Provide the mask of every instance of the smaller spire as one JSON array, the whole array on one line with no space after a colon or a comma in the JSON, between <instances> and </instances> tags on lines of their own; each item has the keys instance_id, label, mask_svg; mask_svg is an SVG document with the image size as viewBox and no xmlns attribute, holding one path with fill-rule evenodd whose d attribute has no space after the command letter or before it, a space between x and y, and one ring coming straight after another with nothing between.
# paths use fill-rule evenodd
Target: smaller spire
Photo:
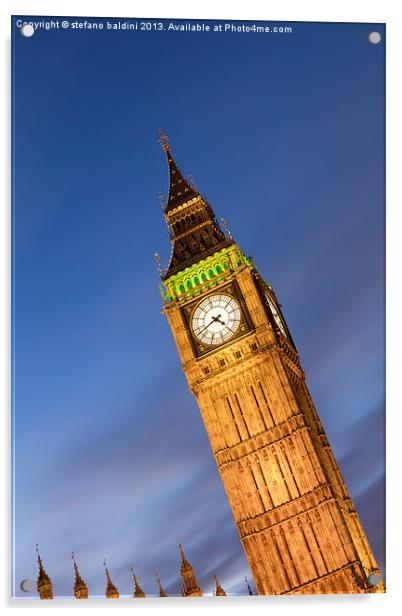
<instances>
[{"instance_id":1,"label":"smaller spire","mask_svg":"<svg viewBox=\"0 0 402 616\"><path fill-rule=\"evenodd\" d=\"M166 597L168 596L163 587L158 573L156 572L155 576L156 575L159 591L159 596L162 597Z\"/></svg>"},{"instance_id":2,"label":"smaller spire","mask_svg":"<svg viewBox=\"0 0 402 616\"><path fill-rule=\"evenodd\" d=\"M146 595L140 586L137 579L133 566L131 566L132 576L133 574L134 587L134 591L133 598L145 598Z\"/></svg>"},{"instance_id":3,"label":"smaller spire","mask_svg":"<svg viewBox=\"0 0 402 616\"><path fill-rule=\"evenodd\" d=\"M104 558L103 562L103 566L104 565L107 582L106 591L106 598L119 598L119 592L117 588L113 583L108 569L106 565L106 561Z\"/></svg>"},{"instance_id":4,"label":"smaller spire","mask_svg":"<svg viewBox=\"0 0 402 616\"><path fill-rule=\"evenodd\" d=\"M181 556L182 562L182 572L184 568L185 569L191 568L191 566L184 553L184 551L181 543L178 544L178 545Z\"/></svg>"},{"instance_id":5,"label":"smaller spire","mask_svg":"<svg viewBox=\"0 0 402 616\"><path fill-rule=\"evenodd\" d=\"M75 578L73 590L74 594L77 599L88 599L88 587L82 578L79 572L78 566L76 562L74 553L73 551L71 557L73 562Z\"/></svg>"},{"instance_id":6,"label":"smaller spire","mask_svg":"<svg viewBox=\"0 0 402 616\"><path fill-rule=\"evenodd\" d=\"M52 583L50 578L47 574L44 568L39 552L38 544L36 544L36 550L38 563L39 573L37 580L37 589L40 599L53 599L53 594Z\"/></svg>"},{"instance_id":7,"label":"smaller spire","mask_svg":"<svg viewBox=\"0 0 402 616\"><path fill-rule=\"evenodd\" d=\"M39 570L39 574L42 575L46 575L43 565L40 555L38 545L37 543L35 548L37 555L38 564Z\"/></svg>"},{"instance_id":8,"label":"smaller spire","mask_svg":"<svg viewBox=\"0 0 402 616\"><path fill-rule=\"evenodd\" d=\"M170 150L169 141L169 139L160 127L158 130L159 135L159 139L158 140L163 150L166 152Z\"/></svg>"},{"instance_id":9,"label":"smaller spire","mask_svg":"<svg viewBox=\"0 0 402 616\"><path fill-rule=\"evenodd\" d=\"M226 593L220 584L217 576L215 575L214 577L216 585L216 589L214 594L217 596L226 596Z\"/></svg>"},{"instance_id":10,"label":"smaller spire","mask_svg":"<svg viewBox=\"0 0 402 616\"><path fill-rule=\"evenodd\" d=\"M202 592L196 578L194 569L185 556L183 548L181 543L178 543L179 550L181 555L181 575L183 579L183 591L186 596L202 596Z\"/></svg>"},{"instance_id":11,"label":"smaller spire","mask_svg":"<svg viewBox=\"0 0 402 616\"><path fill-rule=\"evenodd\" d=\"M246 576L245 577L245 581L247 586L248 592L249 595L253 595L253 593L250 586Z\"/></svg>"}]
</instances>

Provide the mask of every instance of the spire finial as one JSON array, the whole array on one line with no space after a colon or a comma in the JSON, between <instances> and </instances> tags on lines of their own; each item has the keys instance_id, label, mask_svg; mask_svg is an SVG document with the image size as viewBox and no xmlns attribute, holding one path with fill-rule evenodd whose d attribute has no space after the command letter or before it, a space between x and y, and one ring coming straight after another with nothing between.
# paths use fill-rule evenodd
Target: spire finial
<instances>
[{"instance_id":1,"label":"spire finial","mask_svg":"<svg viewBox=\"0 0 402 616\"><path fill-rule=\"evenodd\" d=\"M78 567L75 559L75 555L73 551L72 550L71 557L72 561L73 559L73 564L76 575L78 571Z\"/></svg>"},{"instance_id":2,"label":"spire finial","mask_svg":"<svg viewBox=\"0 0 402 616\"><path fill-rule=\"evenodd\" d=\"M163 587L158 573L156 571L155 575L156 575L159 591L159 596L162 597L166 597L168 596Z\"/></svg>"},{"instance_id":3,"label":"spire finial","mask_svg":"<svg viewBox=\"0 0 402 616\"><path fill-rule=\"evenodd\" d=\"M183 548L182 544L179 541L178 545L180 553L182 560L182 564L189 565L189 564L186 558Z\"/></svg>"},{"instance_id":4,"label":"spire finial","mask_svg":"<svg viewBox=\"0 0 402 616\"><path fill-rule=\"evenodd\" d=\"M159 191L158 194L162 210L163 211L164 211L166 204L166 202L162 191Z\"/></svg>"},{"instance_id":5,"label":"spire finial","mask_svg":"<svg viewBox=\"0 0 402 616\"><path fill-rule=\"evenodd\" d=\"M105 557L103 560L103 564L105 568L106 577L107 579L106 594L106 598L119 598L119 592L117 588L113 583L108 569L107 567Z\"/></svg>"},{"instance_id":6,"label":"spire finial","mask_svg":"<svg viewBox=\"0 0 402 616\"><path fill-rule=\"evenodd\" d=\"M74 571L75 575L74 586L74 594L77 599L88 599L88 588L81 576L75 558L74 552L72 552L71 557L73 561Z\"/></svg>"},{"instance_id":7,"label":"spire finial","mask_svg":"<svg viewBox=\"0 0 402 616\"><path fill-rule=\"evenodd\" d=\"M158 140L163 150L166 152L170 150L169 141L169 139L160 127L158 130L159 135L159 139Z\"/></svg>"},{"instance_id":8,"label":"spire finial","mask_svg":"<svg viewBox=\"0 0 402 616\"><path fill-rule=\"evenodd\" d=\"M39 552L38 544L36 544L36 550L38 563L39 573L37 580L37 590L41 599L53 599L53 594L52 583L50 578L47 574L44 568Z\"/></svg>"},{"instance_id":9,"label":"spire finial","mask_svg":"<svg viewBox=\"0 0 402 616\"><path fill-rule=\"evenodd\" d=\"M35 551L36 549L38 563L39 569L41 573L45 571L44 570L41 558L40 556L38 544L36 544Z\"/></svg>"},{"instance_id":10,"label":"spire finial","mask_svg":"<svg viewBox=\"0 0 402 616\"><path fill-rule=\"evenodd\" d=\"M190 172L189 175L189 183L192 189L197 190L197 188L195 180L192 174Z\"/></svg>"},{"instance_id":11,"label":"spire finial","mask_svg":"<svg viewBox=\"0 0 402 616\"><path fill-rule=\"evenodd\" d=\"M160 254L156 252L155 254L154 252L154 257L157 264L157 269L160 276L162 276L163 272L163 270L161 266L161 259Z\"/></svg>"},{"instance_id":12,"label":"spire finial","mask_svg":"<svg viewBox=\"0 0 402 616\"><path fill-rule=\"evenodd\" d=\"M221 218L221 223L223 228L224 228L227 239L232 240L233 240L233 236L232 236L231 232L228 227L228 224L225 218Z\"/></svg>"},{"instance_id":13,"label":"spire finial","mask_svg":"<svg viewBox=\"0 0 402 616\"><path fill-rule=\"evenodd\" d=\"M134 584L134 592L133 597L136 598L143 598L146 596L144 592L140 586L138 582L138 580L135 573L133 565L132 564L131 568Z\"/></svg>"}]
</instances>

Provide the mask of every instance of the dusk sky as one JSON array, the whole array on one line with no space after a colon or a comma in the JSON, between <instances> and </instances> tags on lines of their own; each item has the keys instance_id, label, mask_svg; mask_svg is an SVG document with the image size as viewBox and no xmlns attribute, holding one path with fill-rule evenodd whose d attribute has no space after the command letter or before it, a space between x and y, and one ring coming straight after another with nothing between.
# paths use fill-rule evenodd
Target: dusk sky
<instances>
[{"instance_id":1,"label":"dusk sky","mask_svg":"<svg viewBox=\"0 0 402 616\"><path fill-rule=\"evenodd\" d=\"M195 399L188 388L162 305L154 252L160 252L163 266L168 264L170 244L157 193L168 186L167 162L157 140L160 126L169 137L173 156L186 177L191 173L218 218L225 217L237 243L275 290L301 358L310 391L379 565L385 574L384 220L384 128L385 26L369 24L290 23L292 34L154 32L150 31L39 30L30 38L22 37L13 22L14 206L13 214L14 322L14 487L15 594L28 596L19 589L21 579L36 579L35 546L37 542L56 595L72 595L72 550L92 596L105 593L104 557L121 595L132 594L131 563L145 592L155 595L157 570L168 594L177 594L180 562L177 546L178 535L204 592L212 592L214 573L228 593L245 593L244 575L252 580ZM372 30L382 33L382 42L375 46L367 40Z\"/></svg>"}]
</instances>

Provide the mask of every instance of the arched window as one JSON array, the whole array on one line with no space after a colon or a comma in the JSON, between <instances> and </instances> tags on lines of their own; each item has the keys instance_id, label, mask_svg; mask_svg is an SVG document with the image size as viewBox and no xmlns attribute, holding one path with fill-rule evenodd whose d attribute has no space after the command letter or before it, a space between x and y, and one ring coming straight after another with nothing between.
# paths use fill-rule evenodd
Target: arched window
<instances>
[{"instance_id":1,"label":"arched window","mask_svg":"<svg viewBox=\"0 0 402 616\"><path fill-rule=\"evenodd\" d=\"M216 269L216 273L217 275L223 272L222 271L222 270L219 264L218 266L217 264Z\"/></svg>"},{"instance_id":2,"label":"arched window","mask_svg":"<svg viewBox=\"0 0 402 616\"><path fill-rule=\"evenodd\" d=\"M180 294L184 294L185 293L185 289L183 285L181 283L179 286L179 292Z\"/></svg>"},{"instance_id":3,"label":"arched window","mask_svg":"<svg viewBox=\"0 0 402 616\"><path fill-rule=\"evenodd\" d=\"M205 273L202 273L201 276L202 281L205 282L207 281L207 277Z\"/></svg>"},{"instance_id":4,"label":"arched window","mask_svg":"<svg viewBox=\"0 0 402 616\"><path fill-rule=\"evenodd\" d=\"M194 285L197 286L199 285L199 281L198 277L195 277L194 280Z\"/></svg>"},{"instance_id":5,"label":"arched window","mask_svg":"<svg viewBox=\"0 0 402 616\"><path fill-rule=\"evenodd\" d=\"M188 280L186 285L187 289L188 290L192 289L192 284L191 280Z\"/></svg>"},{"instance_id":6,"label":"arched window","mask_svg":"<svg viewBox=\"0 0 402 616\"><path fill-rule=\"evenodd\" d=\"M228 270L229 269L229 265L227 261L225 260L223 264L223 266L224 270Z\"/></svg>"},{"instance_id":7,"label":"arched window","mask_svg":"<svg viewBox=\"0 0 402 616\"><path fill-rule=\"evenodd\" d=\"M210 279L214 277L215 273L214 275L214 272L212 268L208 270L208 276Z\"/></svg>"}]
</instances>

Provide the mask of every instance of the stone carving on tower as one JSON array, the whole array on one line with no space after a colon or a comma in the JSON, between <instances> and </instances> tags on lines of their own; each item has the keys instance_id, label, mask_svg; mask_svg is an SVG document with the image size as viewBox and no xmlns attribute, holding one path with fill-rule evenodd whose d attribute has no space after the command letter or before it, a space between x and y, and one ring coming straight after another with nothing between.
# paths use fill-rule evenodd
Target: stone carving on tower
<instances>
[{"instance_id":1,"label":"stone carving on tower","mask_svg":"<svg viewBox=\"0 0 402 616\"><path fill-rule=\"evenodd\" d=\"M222 231L212 209L197 189L186 180L173 159L168 139L161 133L160 141L166 156L169 173L169 191L164 211L171 243L171 256L167 267L161 275L164 312L171 328L188 385L197 400L213 452L253 576L258 594L363 593L385 591L379 569L308 390L298 352L272 286L264 280L252 261L245 256L224 223L226 234ZM182 554L183 593L190 594L193 574Z\"/></svg>"}]
</instances>

